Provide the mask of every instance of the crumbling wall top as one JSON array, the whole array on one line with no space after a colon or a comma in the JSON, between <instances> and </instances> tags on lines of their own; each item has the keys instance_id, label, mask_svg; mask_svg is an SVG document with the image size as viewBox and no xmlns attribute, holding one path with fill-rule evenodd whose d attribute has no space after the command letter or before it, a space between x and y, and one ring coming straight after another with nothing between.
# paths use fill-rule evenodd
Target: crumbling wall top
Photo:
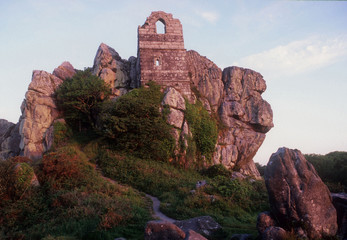
<instances>
[{"instance_id":1,"label":"crumbling wall top","mask_svg":"<svg viewBox=\"0 0 347 240\"><path fill-rule=\"evenodd\" d=\"M182 26L179 20L174 18L173 18L172 14L163 12L164 11L153 11L149 17L148 17L143 25L138 27L139 33L140 34L157 34L156 25L157 21L161 21L165 26L165 34L172 35L181 35L183 36Z\"/></svg>"}]
</instances>

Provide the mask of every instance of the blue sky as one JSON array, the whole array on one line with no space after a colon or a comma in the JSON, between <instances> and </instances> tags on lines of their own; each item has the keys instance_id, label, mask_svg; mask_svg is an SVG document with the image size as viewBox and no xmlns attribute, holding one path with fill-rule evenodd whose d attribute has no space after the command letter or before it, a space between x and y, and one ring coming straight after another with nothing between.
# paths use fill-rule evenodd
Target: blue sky
<instances>
[{"instance_id":1,"label":"blue sky","mask_svg":"<svg viewBox=\"0 0 347 240\"><path fill-rule=\"evenodd\" d=\"M324 154L336 150L347 151L347 5L347 1L305 1L223 0L205 1L201 0L160 0L130 0L124 1L112 0L0 0L0 117L16 123L20 115L20 106L30 81L33 70L44 70L50 72L64 61L69 61L77 70L92 66L94 57L99 44L103 42L114 48L125 59L137 54L137 27L142 24L152 11L161 10L172 13L175 18L179 18L183 26L186 49L192 49L209 58L222 68L235 65L255 70L263 75L268 87L263 96L272 106L275 126L267 135L266 139L254 160L266 164L272 152L283 146L300 149L303 153L315 153Z\"/></svg>"}]
</instances>

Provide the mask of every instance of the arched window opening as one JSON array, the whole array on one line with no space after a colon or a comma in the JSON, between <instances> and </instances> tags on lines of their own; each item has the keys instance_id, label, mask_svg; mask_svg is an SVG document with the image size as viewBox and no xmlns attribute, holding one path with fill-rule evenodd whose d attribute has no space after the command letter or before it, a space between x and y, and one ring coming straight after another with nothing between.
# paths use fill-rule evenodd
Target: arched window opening
<instances>
[{"instance_id":1,"label":"arched window opening","mask_svg":"<svg viewBox=\"0 0 347 240\"><path fill-rule=\"evenodd\" d=\"M159 19L156 23L156 30L157 34L164 34L166 33L166 29L165 22L163 20Z\"/></svg>"},{"instance_id":2,"label":"arched window opening","mask_svg":"<svg viewBox=\"0 0 347 240\"><path fill-rule=\"evenodd\" d=\"M160 66L160 60L157 58L155 61L155 66Z\"/></svg>"}]
</instances>

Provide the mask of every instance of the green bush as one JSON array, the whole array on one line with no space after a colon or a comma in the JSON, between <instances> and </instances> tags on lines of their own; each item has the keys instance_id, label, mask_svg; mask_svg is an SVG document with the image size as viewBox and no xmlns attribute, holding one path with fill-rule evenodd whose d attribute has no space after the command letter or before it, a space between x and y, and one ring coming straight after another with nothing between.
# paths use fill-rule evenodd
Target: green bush
<instances>
[{"instance_id":1,"label":"green bush","mask_svg":"<svg viewBox=\"0 0 347 240\"><path fill-rule=\"evenodd\" d=\"M202 171L202 174L208 176L206 177L213 178L219 176L231 177L231 173L224 165L220 164L216 164L211 166L205 170Z\"/></svg>"},{"instance_id":2,"label":"green bush","mask_svg":"<svg viewBox=\"0 0 347 240\"><path fill-rule=\"evenodd\" d=\"M186 109L185 116L187 120L193 135L193 139L196 144L198 155L198 160L202 160L204 155L209 163L212 159L212 155L215 150L215 146L217 141L218 135L218 131L217 122L209 114L200 101L197 101L196 104L191 104L186 100Z\"/></svg>"},{"instance_id":3,"label":"green bush","mask_svg":"<svg viewBox=\"0 0 347 240\"><path fill-rule=\"evenodd\" d=\"M91 69L87 69L83 71L79 71L70 79L66 79L62 84L61 83L55 92L58 108L63 111L65 120L75 129L79 130L93 128L95 127L100 106L101 103L108 98L111 92L110 88L105 83L102 79L92 74Z\"/></svg>"},{"instance_id":4,"label":"green bush","mask_svg":"<svg viewBox=\"0 0 347 240\"><path fill-rule=\"evenodd\" d=\"M111 140L111 145L116 149L124 151L143 158L151 158L157 160L167 161L173 154L175 145L175 141L170 133L172 128L166 122L166 116L159 111L161 102L163 95L160 91L160 86L150 81L148 88L134 89L129 93L121 97L114 102L105 103L103 109L100 119L100 123L102 134Z\"/></svg>"},{"instance_id":5,"label":"green bush","mask_svg":"<svg viewBox=\"0 0 347 240\"><path fill-rule=\"evenodd\" d=\"M72 131L70 127L68 125L61 121L56 121L58 122L55 122L53 127L54 131L53 133L54 135L53 139L54 139L53 149L60 146L63 146L67 144L69 139L72 137Z\"/></svg>"},{"instance_id":6,"label":"green bush","mask_svg":"<svg viewBox=\"0 0 347 240\"><path fill-rule=\"evenodd\" d=\"M1 201L8 200L16 200L25 197L25 194L29 194L32 186L31 181L34 176L34 171L31 165L31 160L25 157L14 157L9 159L0 161L0 208L1 206Z\"/></svg>"},{"instance_id":7,"label":"green bush","mask_svg":"<svg viewBox=\"0 0 347 240\"><path fill-rule=\"evenodd\" d=\"M95 184L98 179L97 174L93 166L87 161L86 157L77 147L73 146L68 146L57 149L59 150L49 153L44 156L40 165L40 175L39 173L40 182L44 183L49 184L51 188L58 190L59 189L73 189L77 187L91 185Z\"/></svg>"}]
</instances>

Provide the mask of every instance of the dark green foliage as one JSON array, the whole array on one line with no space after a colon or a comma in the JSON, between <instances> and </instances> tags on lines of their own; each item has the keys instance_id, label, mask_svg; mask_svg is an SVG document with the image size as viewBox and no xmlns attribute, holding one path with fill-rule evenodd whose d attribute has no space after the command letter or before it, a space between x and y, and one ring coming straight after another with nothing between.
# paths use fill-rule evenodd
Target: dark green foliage
<instances>
[{"instance_id":1,"label":"dark green foliage","mask_svg":"<svg viewBox=\"0 0 347 240\"><path fill-rule=\"evenodd\" d=\"M202 174L208 176L206 177L213 178L219 176L231 177L231 173L225 166L221 164L217 164L210 167L205 170L202 171Z\"/></svg>"},{"instance_id":2,"label":"dark green foliage","mask_svg":"<svg viewBox=\"0 0 347 240\"><path fill-rule=\"evenodd\" d=\"M0 163L0 208L1 206L1 201L8 200L15 200L23 198L30 192L31 186L31 180L34 174L34 171L30 164L31 160L25 157L14 157L7 160L1 160Z\"/></svg>"},{"instance_id":3,"label":"dark green foliage","mask_svg":"<svg viewBox=\"0 0 347 240\"><path fill-rule=\"evenodd\" d=\"M83 128L94 128L96 123L96 117L100 109L100 105L103 100L107 99L110 94L110 90L103 80L93 74L89 68L83 71L78 71L71 79L67 79L60 85L56 91L56 98L59 109L64 112L64 117L69 124L75 129L81 130Z\"/></svg>"},{"instance_id":4,"label":"dark green foliage","mask_svg":"<svg viewBox=\"0 0 347 240\"><path fill-rule=\"evenodd\" d=\"M259 163L255 163L256 166L260 174L260 176L264 176L266 167L266 165L262 165Z\"/></svg>"},{"instance_id":5,"label":"dark green foliage","mask_svg":"<svg viewBox=\"0 0 347 240\"><path fill-rule=\"evenodd\" d=\"M325 184L327 185L331 192L347 192L347 152L332 152L325 155L310 154L305 156L306 159L313 164L317 172Z\"/></svg>"},{"instance_id":6,"label":"dark green foliage","mask_svg":"<svg viewBox=\"0 0 347 240\"><path fill-rule=\"evenodd\" d=\"M68 141L72 136L72 131L70 127L66 124L63 122L59 121L54 123L54 141L53 148L66 145L68 142Z\"/></svg>"},{"instance_id":7,"label":"dark green foliage","mask_svg":"<svg viewBox=\"0 0 347 240\"><path fill-rule=\"evenodd\" d=\"M165 112L160 114L159 108L163 95L160 91L160 86L150 81L149 87L145 88L135 89L129 93L121 97L115 102L111 102L105 103L100 119L102 134L111 140L111 145L116 149L128 152L134 155L152 159L166 161L172 157L175 145L175 141L170 133L171 128L166 122Z\"/></svg>"},{"instance_id":8,"label":"dark green foliage","mask_svg":"<svg viewBox=\"0 0 347 240\"><path fill-rule=\"evenodd\" d=\"M176 191L178 186L189 188L194 187L200 176L194 171L185 170L179 169L170 164L163 162L155 161L148 159L145 160L131 156L121 155L111 151L104 151L99 156L98 163L105 175L122 183L128 184L140 190L157 196L166 191Z\"/></svg>"},{"instance_id":9,"label":"dark green foliage","mask_svg":"<svg viewBox=\"0 0 347 240\"><path fill-rule=\"evenodd\" d=\"M186 100L186 110L185 117L188 122L193 135L193 140L195 141L198 152L198 157L197 155L198 160L202 160L202 156L205 156L207 161L211 162L212 155L215 150L215 145L217 141L218 134L218 130L217 123L209 114L200 101L197 101L196 104L191 104Z\"/></svg>"}]
</instances>

